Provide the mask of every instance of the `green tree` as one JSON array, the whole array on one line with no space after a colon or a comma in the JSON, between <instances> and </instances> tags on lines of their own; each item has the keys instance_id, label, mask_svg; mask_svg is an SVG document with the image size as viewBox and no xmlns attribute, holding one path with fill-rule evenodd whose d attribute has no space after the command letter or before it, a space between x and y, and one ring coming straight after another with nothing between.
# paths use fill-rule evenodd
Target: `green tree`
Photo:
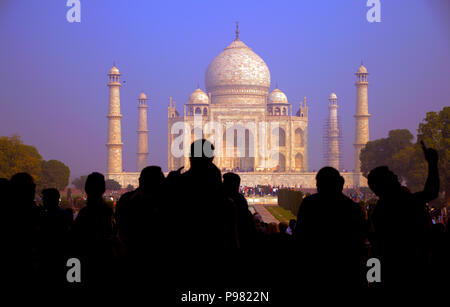
<instances>
[{"instance_id":1,"label":"green tree","mask_svg":"<svg viewBox=\"0 0 450 307\"><path fill-rule=\"evenodd\" d=\"M450 195L450 107L445 107L439 113L435 112L428 112L422 123L420 123L418 128L417 143L412 143L413 136L406 130L396 130L390 131L388 138L368 142L366 146L361 152L361 170L366 177L368 172L375 167L382 165L386 165L399 176L400 180L404 182L412 192L420 191L423 187L425 183L427 175L427 167L420 144L423 139L426 146L436 149L439 155L440 190L445 192L446 197L448 202Z\"/></svg>"},{"instance_id":2,"label":"green tree","mask_svg":"<svg viewBox=\"0 0 450 307\"><path fill-rule=\"evenodd\" d=\"M112 179L107 179L105 182L106 190L109 190L116 191L121 189L121 185L116 181Z\"/></svg>"},{"instance_id":3,"label":"green tree","mask_svg":"<svg viewBox=\"0 0 450 307\"><path fill-rule=\"evenodd\" d=\"M50 160L48 161L42 161L41 172L40 176L37 182L38 189L51 188L55 188L59 190L64 190L69 183L70 171L69 167L63 163L57 160Z\"/></svg>"},{"instance_id":4,"label":"green tree","mask_svg":"<svg viewBox=\"0 0 450 307\"><path fill-rule=\"evenodd\" d=\"M127 192L128 191L133 191L134 190L134 186L130 184L126 187Z\"/></svg>"},{"instance_id":5,"label":"green tree","mask_svg":"<svg viewBox=\"0 0 450 307\"><path fill-rule=\"evenodd\" d=\"M419 143L422 139L426 145L426 146L431 147L437 150L439 155L439 165L438 163L440 178L440 185L441 191L445 191L446 199L450 200L450 107L444 107L439 113L433 112L428 112L423 122L419 124L417 139Z\"/></svg>"},{"instance_id":6,"label":"green tree","mask_svg":"<svg viewBox=\"0 0 450 307\"><path fill-rule=\"evenodd\" d=\"M87 179L87 175L83 175L85 176L81 176L73 180L72 183L78 190L84 191L85 184Z\"/></svg>"},{"instance_id":7,"label":"green tree","mask_svg":"<svg viewBox=\"0 0 450 307\"><path fill-rule=\"evenodd\" d=\"M364 176L367 177L368 173L374 168L379 166L386 165L395 172L399 171L394 159L394 155L400 151L413 145L412 141L414 137L409 130L406 129L390 130L388 137L368 142L365 147L361 151L360 157L361 165L361 170Z\"/></svg>"},{"instance_id":8,"label":"green tree","mask_svg":"<svg viewBox=\"0 0 450 307\"><path fill-rule=\"evenodd\" d=\"M24 145L19 136L14 135L11 137L0 137L0 177L9 178L13 175L19 172L26 172L33 176L36 181L38 179L41 172L41 164L42 158L38 151L34 146Z\"/></svg>"},{"instance_id":9,"label":"green tree","mask_svg":"<svg viewBox=\"0 0 450 307\"><path fill-rule=\"evenodd\" d=\"M397 175L401 178L409 189L413 192L421 191L423 188L426 180L427 172L427 165L420 144L413 144L395 153L392 159L392 168Z\"/></svg>"}]
</instances>

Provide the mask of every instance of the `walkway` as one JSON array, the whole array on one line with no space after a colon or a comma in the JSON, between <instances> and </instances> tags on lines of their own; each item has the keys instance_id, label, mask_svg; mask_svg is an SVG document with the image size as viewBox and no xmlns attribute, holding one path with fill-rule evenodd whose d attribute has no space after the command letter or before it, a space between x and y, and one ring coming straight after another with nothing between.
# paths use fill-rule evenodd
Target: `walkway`
<instances>
[{"instance_id":1,"label":"walkway","mask_svg":"<svg viewBox=\"0 0 450 307\"><path fill-rule=\"evenodd\" d=\"M277 224L280 222L263 206L268 206L265 204L253 204L254 209L255 207L256 212L260 214L262 218L265 223L269 223L273 222Z\"/></svg>"}]
</instances>

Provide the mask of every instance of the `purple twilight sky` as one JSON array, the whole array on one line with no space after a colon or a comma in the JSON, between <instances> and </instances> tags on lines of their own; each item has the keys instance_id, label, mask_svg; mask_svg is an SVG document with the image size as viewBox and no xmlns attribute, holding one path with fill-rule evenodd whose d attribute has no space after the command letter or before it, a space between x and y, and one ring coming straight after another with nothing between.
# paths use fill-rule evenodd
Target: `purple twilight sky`
<instances>
[{"instance_id":1,"label":"purple twilight sky","mask_svg":"<svg viewBox=\"0 0 450 307\"><path fill-rule=\"evenodd\" d=\"M333 90L338 96L344 136L344 167L352 170L355 102L354 74L362 59L369 72L370 139L385 137L390 129L406 128L415 134L418 124L429 110L438 111L450 104L450 1L381 0L381 23L369 23L366 19L366 0L326 1L241 1L117 1L81 0L81 23L67 23L65 0L28 1L16 0L1 0L0 5L0 135L20 134L25 143L35 145L44 158L61 160L71 168L73 178L95 170L104 172L106 167L106 147L108 98L107 73L114 60L127 83L121 88L122 132L125 171L136 171L137 97L142 90L149 95L150 163L167 168L167 108L169 96L173 96L180 111L198 82L204 90L204 74L209 62L234 39L235 21L240 20L240 38L264 59L270 69L273 89L277 81L296 111L300 100L307 96L309 107L309 171L322 167L322 127L327 115L327 98Z\"/></svg>"}]
</instances>

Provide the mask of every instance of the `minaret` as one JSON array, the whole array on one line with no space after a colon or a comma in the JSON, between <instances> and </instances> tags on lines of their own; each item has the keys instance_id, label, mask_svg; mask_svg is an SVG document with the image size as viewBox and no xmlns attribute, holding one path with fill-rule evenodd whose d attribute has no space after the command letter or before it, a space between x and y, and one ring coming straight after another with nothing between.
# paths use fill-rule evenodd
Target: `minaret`
<instances>
[{"instance_id":1,"label":"minaret","mask_svg":"<svg viewBox=\"0 0 450 307\"><path fill-rule=\"evenodd\" d=\"M175 160L175 159L172 155L172 153L171 148L174 141L174 136L171 130L172 126L178 119L178 113L176 110L174 101L172 101L172 97L169 97L168 116L168 126L167 124L168 129L167 133L168 139L168 169L169 171L176 170L178 165L176 165ZM186 115L186 106L185 108L184 115Z\"/></svg>"},{"instance_id":2,"label":"minaret","mask_svg":"<svg viewBox=\"0 0 450 307\"><path fill-rule=\"evenodd\" d=\"M108 75L109 79L108 88L109 86L109 112L107 116L109 124L108 129L108 140L106 144L108 153L107 154L107 174L113 174L122 173L122 148L123 144L121 140L121 118L122 116L120 112L120 87L121 85L119 80L120 76L120 73L115 64L111 69Z\"/></svg>"},{"instance_id":3,"label":"minaret","mask_svg":"<svg viewBox=\"0 0 450 307\"><path fill-rule=\"evenodd\" d=\"M145 93L141 93L138 99L138 127L137 134L138 138L137 153L137 168L138 172L139 172L148 165L148 133L149 131L147 127L147 97Z\"/></svg>"},{"instance_id":4,"label":"minaret","mask_svg":"<svg viewBox=\"0 0 450 307\"><path fill-rule=\"evenodd\" d=\"M327 132L327 156L326 154L327 165L339 170L341 166L340 155L340 129L338 121L338 113L337 115L338 107L338 100L337 96L334 92L329 95L329 102L328 106L329 110L329 115L328 122L326 127L327 129L326 134Z\"/></svg>"},{"instance_id":5,"label":"minaret","mask_svg":"<svg viewBox=\"0 0 450 307\"><path fill-rule=\"evenodd\" d=\"M299 104L299 111L297 112L297 116L304 117L308 117L308 107L306 101L306 97L305 95L303 101L300 101Z\"/></svg>"},{"instance_id":6,"label":"minaret","mask_svg":"<svg viewBox=\"0 0 450 307\"><path fill-rule=\"evenodd\" d=\"M355 139L354 146L355 172L361 172L360 152L369 140L369 119L370 115L368 112L368 86L367 77L368 73L366 68L361 64L358 70L355 74L357 78L355 85L356 87L356 112L354 116L355 118ZM359 185L358 183L355 184Z\"/></svg>"}]
</instances>

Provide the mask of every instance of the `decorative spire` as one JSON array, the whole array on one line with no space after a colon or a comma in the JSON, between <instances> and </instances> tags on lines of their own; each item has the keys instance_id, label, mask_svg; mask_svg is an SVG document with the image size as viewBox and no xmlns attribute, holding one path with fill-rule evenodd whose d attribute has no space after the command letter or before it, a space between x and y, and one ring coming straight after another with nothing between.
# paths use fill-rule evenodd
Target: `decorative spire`
<instances>
[{"instance_id":1,"label":"decorative spire","mask_svg":"<svg viewBox=\"0 0 450 307\"><path fill-rule=\"evenodd\" d=\"M276 89L278 89L278 80L276 83Z\"/></svg>"},{"instance_id":2,"label":"decorative spire","mask_svg":"<svg viewBox=\"0 0 450 307\"><path fill-rule=\"evenodd\" d=\"M304 96L304 105L306 108L306 96Z\"/></svg>"},{"instance_id":3,"label":"decorative spire","mask_svg":"<svg viewBox=\"0 0 450 307\"><path fill-rule=\"evenodd\" d=\"M239 21L236 21L236 29L235 34L236 32L236 36L235 40L239 40Z\"/></svg>"},{"instance_id":4,"label":"decorative spire","mask_svg":"<svg viewBox=\"0 0 450 307\"><path fill-rule=\"evenodd\" d=\"M197 88L200 89L199 82L197 84Z\"/></svg>"}]
</instances>

